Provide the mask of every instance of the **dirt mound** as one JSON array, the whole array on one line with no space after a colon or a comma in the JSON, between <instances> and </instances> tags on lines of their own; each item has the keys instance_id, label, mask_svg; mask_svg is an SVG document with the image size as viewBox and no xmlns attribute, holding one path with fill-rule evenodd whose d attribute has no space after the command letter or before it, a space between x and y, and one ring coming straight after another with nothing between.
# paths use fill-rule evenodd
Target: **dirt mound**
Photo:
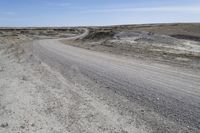
<instances>
[{"instance_id":1,"label":"dirt mound","mask_svg":"<svg viewBox=\"0 0 200 133\"><path fill-rule=\"evenodd\" d=\"M135 43L139 43L152 44L152 43L168 45L175 45L179 43L178 39L177 39L173 37L171 37L167 35L163 35L155 34L151 32L139 31L123 31L125 32L120 32L114 36L116 37L114 38L118 38L120 40L124 40L135 41Z\"/></svg>"},{"instance_id":2,"label":"dirt mound","mask_svg":"<svg viewBox=\"0 0 200 133\"><path fill-rule=\"evenodd\" d=\"M4 33L0 31L0 36L4 35L2 34Z\"/></svg>"},{"instance_id":3,"label":"dirt mound","mask_svg":"<svg viewBox=\"0 0 200 133\"><path fill-rule=\"evenodd\" d=\"M113 38L115 34L115 32L111 31L90 31L88 35L84 38L82 39L85 40L104 40Z\"/></svg>"},{"instance_id":4,"label":"dirt mound","mask_svg":"<svg viewBox=\"0 0 200 133\"><path fill-rule=\"evenodd\" d=\"M200 37L196 36L188 35L174 34L176 35L172 35L170 36L175 38L187 40L195 41L199 41L200 43Z\"/></svg>"}]
</instances>

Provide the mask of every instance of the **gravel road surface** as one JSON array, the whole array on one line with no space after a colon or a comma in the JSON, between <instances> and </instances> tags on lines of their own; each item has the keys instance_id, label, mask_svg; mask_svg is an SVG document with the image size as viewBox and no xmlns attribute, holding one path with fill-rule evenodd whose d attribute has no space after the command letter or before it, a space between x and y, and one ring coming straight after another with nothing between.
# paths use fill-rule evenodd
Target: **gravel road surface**
<instances>
[{"instance_id":1,"label":"gravel road surface","mask_svg":"<svg viewBox=\"0 0 200 133\"><path fill-rule=\"evenodd\" d=\"M139 120L134 122L134 124L143 125L143 124L154 132L199 132L200 128L200 74L192 71L183 70L168 66L147 62L146 63L141 61L132 59L125 57L116 56L87 50L66 45L63 44L57 40L42 40L33 42L33 46L34 54L38 56L43 61L54 69L58 70L65 78L71 79L71 81L86 87L91 94L89 95L97 95L97 97L111 107L116 109L122 116L126 114L126 120Z\"/></svg>"}]
</instances>

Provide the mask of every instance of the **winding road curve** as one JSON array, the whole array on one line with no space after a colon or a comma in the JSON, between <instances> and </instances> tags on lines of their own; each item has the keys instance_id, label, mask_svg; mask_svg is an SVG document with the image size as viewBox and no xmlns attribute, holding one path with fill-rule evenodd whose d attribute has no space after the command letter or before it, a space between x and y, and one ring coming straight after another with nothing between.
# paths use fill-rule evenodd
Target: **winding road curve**
<instances>
[{"instance_id":1,"label":"winding road curve","mask_svg":"<svg viewBox=\"0 0 200 133\"><path fill-rule=\"evenodd\" d=\"M189 129L193 132L197 132L200 131L200 75L192 72L179 70L169 66L162 65L151 63L147 63L140 61L123 57L116 56L83 49L62 44L59 40L42 40L38 41L35 41L33 45L35 54L42 60L49 65L57 69L64 74L65 72L69 71L70 68L75 67L79 70L80 73L86 76L90 79L97 82L100 85L122 96L127 98L129 101L134 102L142 106L150 109L167 119ZM69 39L74 39L84 36L82 35ZM85 36L88 31L83 35Z\"/></svg>"}]
</instances>

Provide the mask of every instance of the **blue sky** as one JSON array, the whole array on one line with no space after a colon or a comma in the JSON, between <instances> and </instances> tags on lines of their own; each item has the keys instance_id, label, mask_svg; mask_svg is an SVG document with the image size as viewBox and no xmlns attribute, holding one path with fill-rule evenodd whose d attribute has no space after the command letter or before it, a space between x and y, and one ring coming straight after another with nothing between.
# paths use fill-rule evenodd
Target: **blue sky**
<instances>
[{"instance_id":1,"label":"blue sky","mask_svg":"<svg viewBox=\"0 0 200 133\"><path fill-rule=\"evenodd\" d=\"M68 26L91 25L104 25L127 24L155 23L187 22L200 22L200 0L142 0L0 0L0 26Z\"/></svg>"}]
</instances>

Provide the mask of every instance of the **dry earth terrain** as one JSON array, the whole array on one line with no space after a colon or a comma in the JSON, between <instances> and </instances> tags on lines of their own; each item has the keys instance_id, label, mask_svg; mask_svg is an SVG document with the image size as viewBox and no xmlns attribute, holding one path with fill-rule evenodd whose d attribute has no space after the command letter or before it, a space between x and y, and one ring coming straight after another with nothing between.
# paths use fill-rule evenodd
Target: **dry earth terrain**
<instances>
[{"instance_id":1,"label":"dry earth terrain","mask_svg":"<svg viewBox=\"0 0 200 133\"><path fill-rule=\"evenodd\" d=\"M83 39L70 41L63 40L63 42L69 45L75 46L92 50L110 53L120 55L131 56L137 58L158 61L159 63L162 62L169 65L174 65L179 66L190 67L199 69L200 65L199 66L200 46L200 24L158 24L156 25L129 25L123 26L101 27L92 27L88 29L90 32L88 36Z\"/></svg>"},{"instance_id":2,"label":"dry earth terrain","mask_svg":"<svg viewBox=\"0 0 200 133\"><path fill-rule=\"evenodd\" d=\"M43 28L0 28L0 133L110 133L200 133L200 24L156 24L154 25L132 25L103 27Z\"/></svg>"}]
</instances>

